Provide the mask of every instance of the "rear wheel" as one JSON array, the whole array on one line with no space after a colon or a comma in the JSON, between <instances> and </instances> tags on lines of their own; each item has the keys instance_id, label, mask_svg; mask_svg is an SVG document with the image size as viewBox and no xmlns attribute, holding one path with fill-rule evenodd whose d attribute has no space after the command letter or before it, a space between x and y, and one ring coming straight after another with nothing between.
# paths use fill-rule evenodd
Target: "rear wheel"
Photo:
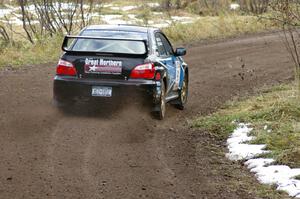
<instances>
[{"instance_id":1,"label":"rear wheel","mask_svg":"<svg viewBox=\"0 0 300 199\"><path fill-rule=\"evenodd\" d=\"M161 94L159 103L156 106L156 111L154 112L156 119L163 120L165 116L166 108L165 90L165 84L163 81L161 84Z\"/></svg>"},{"instance_id":2,"label":"rear wheel","mask_svg":"<svg viewBox=\"0 0 300 199\"><path fill-rule=\"evenodd\" d=\"M188 94L188 75L185 75L182 87L180 91L179 92L179 97L176 104L176 107L181 110L184 110L185 106L187 102Z\"/></svg>"}]
</instances>

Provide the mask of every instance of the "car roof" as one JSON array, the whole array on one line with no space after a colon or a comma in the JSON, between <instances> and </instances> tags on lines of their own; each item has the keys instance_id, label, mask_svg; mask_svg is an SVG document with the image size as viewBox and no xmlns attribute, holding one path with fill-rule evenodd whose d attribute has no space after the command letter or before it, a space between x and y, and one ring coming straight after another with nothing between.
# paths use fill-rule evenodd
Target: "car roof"
<instances>
[{"instance_id":1,"label":"car roof","mask_svg":"<svg viewBox=\"0 0 300 199\"><path fill-rule=\"evenodd\" d=\"M146 27L134 25L123 25L119 24L121 25L92 25L85 28L85 30L105 30L110 31L108 30L115 31L121 31L136 32L147 33L152 31L156 31L160 30L158 28L150 27Z\"/></svg>"}]
</instances>

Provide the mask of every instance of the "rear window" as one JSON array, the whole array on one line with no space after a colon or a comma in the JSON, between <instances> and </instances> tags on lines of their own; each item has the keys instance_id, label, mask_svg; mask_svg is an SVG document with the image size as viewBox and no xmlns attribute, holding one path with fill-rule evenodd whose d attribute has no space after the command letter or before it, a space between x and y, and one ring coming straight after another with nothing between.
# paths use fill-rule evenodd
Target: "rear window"
<instances>
[{"instance_id":1,"label":"rear window","mask_svg":"<svg viewBox=\"0 0 300 199\"><path fill-rule=\"evenodd\" d=\"M83 51L105 53L111 53L132 54L146 54L146 47L144 41L129 41L130 39L143 40L147 40L147 33L139 32L115 31L99 30L89 29L82 32L80 36L96 37L107 38L105 39L88 39L82 38L76 39L73 44L72 51Z\"/></svg>"}]
</instances>

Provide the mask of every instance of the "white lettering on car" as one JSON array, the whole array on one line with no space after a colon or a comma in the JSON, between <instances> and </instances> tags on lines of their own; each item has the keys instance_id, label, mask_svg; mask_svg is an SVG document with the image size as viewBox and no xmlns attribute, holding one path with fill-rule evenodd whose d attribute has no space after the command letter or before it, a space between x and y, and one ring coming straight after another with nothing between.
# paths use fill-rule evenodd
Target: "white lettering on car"
<instances>
[{"instance_id":1,"label":"white lettering on car","mask_svg":"<svg viewBox=\"0 0 300 199\"><path fill-rule=\"evenodd\" d=\"M174 90L175 90L179 89L180 79L181 62L177 60L175 63L177 64L175 64L176 66L176 72L175 81Z\"/></svg>"}]
</instances>

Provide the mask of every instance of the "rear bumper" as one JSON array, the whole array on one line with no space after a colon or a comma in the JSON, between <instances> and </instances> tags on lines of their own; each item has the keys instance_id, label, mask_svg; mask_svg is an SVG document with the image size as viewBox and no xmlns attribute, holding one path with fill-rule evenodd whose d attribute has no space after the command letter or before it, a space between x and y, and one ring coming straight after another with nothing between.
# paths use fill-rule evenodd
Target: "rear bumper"
<instances>
[{"instance_id":1,"label":"rear bumper","mask_svg":"<svg viewBox=\"0 0 300 199\"><path fill-rule=\"evenodd\" d=\"M55 76L54 81L53 89L54 99L58 101L64 101L86 99L104 99L108 100L113 98L114 99L123 99L124 97L129 98L130 96L130 100L145 100L151 102L155 104L159 102L160 96L160 82L152 80L109 80L87 79L82 79L75 77ZM91 95L93 86L107 86L112 87L112 98L94 97Z\"/></svg>"}]
</instances>

